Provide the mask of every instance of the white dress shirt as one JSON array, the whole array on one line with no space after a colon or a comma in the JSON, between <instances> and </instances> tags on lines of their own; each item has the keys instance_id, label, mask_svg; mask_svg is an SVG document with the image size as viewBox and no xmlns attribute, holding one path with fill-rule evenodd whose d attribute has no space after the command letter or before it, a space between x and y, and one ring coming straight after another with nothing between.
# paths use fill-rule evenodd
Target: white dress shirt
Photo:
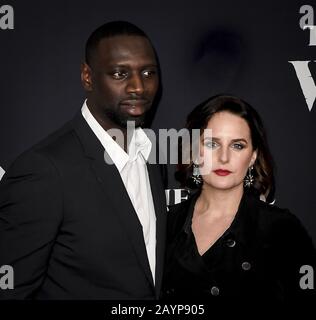
<instances>
[{"instance_id":1,"label":"white dress shirt","mask_svg":"<svg viewBox=\"0 0 316 320\"><path fill-rule=\"evenodd\" d=\"M82 107L81 111L84 118L94 133L105 149L106 152L109 156L119 172L126 189L143 229L143 235L150 267L154 283L155 283L156 249L156 218L150 184L146 165L152 146L151 142L144 131L140 128L136 128L133 132L132 138L128 148L128 154L123 150L102 127L93 116L90 111L85 100Z\"/></svg>"}]
</instances>

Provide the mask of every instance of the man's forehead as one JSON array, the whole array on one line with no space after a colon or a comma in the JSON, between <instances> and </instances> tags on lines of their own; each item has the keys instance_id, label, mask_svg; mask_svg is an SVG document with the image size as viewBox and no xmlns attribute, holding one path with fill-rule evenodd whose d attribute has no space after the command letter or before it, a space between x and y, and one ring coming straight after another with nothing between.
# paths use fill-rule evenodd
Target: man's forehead
<instances>
[{"instance_id":1,"label":"man's forehead","mask_svg":"<svg viewBox=\"0 0 316 320\"><path fill-rule=\"evenodd\" d=\"M119 35L111 37L102 39L99 43L97 50L99 55L108 59L114 59L114 60L134 57L137 58L145 58L149 60L156 61L154 51L149 41L146 37L134 35Z\"/></svg>"}]
</instances>

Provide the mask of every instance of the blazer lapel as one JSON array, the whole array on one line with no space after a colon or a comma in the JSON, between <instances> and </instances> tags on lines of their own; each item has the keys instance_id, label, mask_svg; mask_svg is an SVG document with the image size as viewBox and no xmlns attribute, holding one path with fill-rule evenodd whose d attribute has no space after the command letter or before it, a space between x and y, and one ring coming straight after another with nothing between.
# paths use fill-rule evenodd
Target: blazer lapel
<instances>
[{"instance_id":1,"label":"blazer lapel","mask_svg":"<svg viewBox=\"0 0 316 320\"><path fill-rule=\"evenodd\" d=\"M156 297L159 298L161 287L163 271L164 260L166 232L167 211L164 187L161 174L159 165L151 164L147 164L148 173L149 177L155 210L156 218L156 262L155 283L155 287Z\"/></svg>"},{"instance_id":2,"label":"blazer lapel","mask_svg":"<svg viewBox=\"0 0 316 320\"><path fill-rule=\"evenodd\" d=\"M142 227L128 194L122 181L119 173L115 165L106 164L104 157L104 153L105 151L102 145L95 136L93 132L80 113L74 118L74 126L85 151L86 157L90 158L92 171L93 171L107 199L105 201L105 206L107 207L112 205L113 209L126 233L129 239L136 256L140 263L146 276L151 284L154 285L143 237Z\"/></svg>"}]
</instances>

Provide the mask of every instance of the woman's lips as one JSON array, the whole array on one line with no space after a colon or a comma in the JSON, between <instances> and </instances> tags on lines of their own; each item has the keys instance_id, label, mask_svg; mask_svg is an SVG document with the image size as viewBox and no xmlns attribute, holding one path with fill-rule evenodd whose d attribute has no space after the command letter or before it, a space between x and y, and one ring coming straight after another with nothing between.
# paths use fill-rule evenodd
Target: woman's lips
<instances>
[{"instance_id":1,"label":"woman's lips","mask_svg":"<svg viewBox=\"0 0 316 320\"><path fill-rule=\"evenodd\" d=\"M232 172L228 170L217 169L219 170L214 170L215 173L220 176L226 176L230 174Z\"/></svg>"}]
</instances>

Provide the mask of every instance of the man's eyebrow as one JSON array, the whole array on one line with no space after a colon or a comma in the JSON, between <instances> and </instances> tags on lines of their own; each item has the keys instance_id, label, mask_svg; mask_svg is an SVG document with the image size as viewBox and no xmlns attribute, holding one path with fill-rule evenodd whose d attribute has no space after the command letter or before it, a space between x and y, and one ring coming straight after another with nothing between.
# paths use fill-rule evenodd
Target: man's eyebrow
<instances>
[{"instance_id":1,"label":"man's eyebrow","mask_svg":"<svg viewBox=\"0 0 316 320\"><path fill-rule=\"evenodd\" d=\"M122 62L118 62L116 63L112 63L107 66L111 67L131 67L131 65L127 63ZM158 64L153 63L149 62L150 63L145 63L139 67L142 67L140 68L149 67L153 67L158 68Z\"/></svg>"},{"instance_id":2,"label":"man's eyebrow","mask_svg":"<svg viewBox=\"0 0 316 320\"><path fill-rule=\"evenodd\" d=\"M150 64L145 64L146 67L153 67L157 68L159 66L157 64L149 63Z\"/></svg>"}]
</instances>

